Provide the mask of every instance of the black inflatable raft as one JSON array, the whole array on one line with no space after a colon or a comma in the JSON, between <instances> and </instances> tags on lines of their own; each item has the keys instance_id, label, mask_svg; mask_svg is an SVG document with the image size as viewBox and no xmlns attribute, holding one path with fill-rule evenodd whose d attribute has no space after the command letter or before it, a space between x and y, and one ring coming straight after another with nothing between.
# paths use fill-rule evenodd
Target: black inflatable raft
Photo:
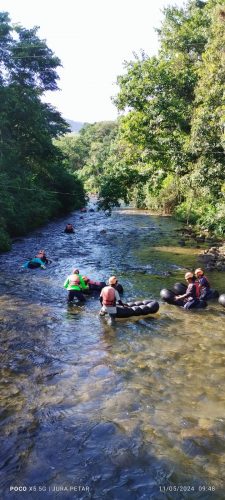
<instances>
[{"instance_id":1,"label":"black inflatable raft","mask_svg":"<svg viewBox=\"0 0 225 500\"><path fill-rule=\"evenodd\" d=\"M90 283L89 281L89 291L98 291L100 292L107 284L105 282L101 282L97 281L95 283L92 279ZM122 295L124 290L123 291L123 287L119 282L115 287L118 292L118 293Z\"/></svg>"},{"instance_id":2,"label":"black inflatable raft","mask_svg":"<svg viewBox=\"0 0 225 500\"><path fill-rule=\"evenodd\" d=\"M219 297L218 301L220 305L223 305L221 306L225 307L225 294L221 294Z\"/></svg>"},{"instance_id":3,"label":"black inflatable raft","mask_svg":"<svg viewBox=\"0 0 225 500\"><path fill-rule=\"evenodd\" d=\"M175 296L178 295L178 292L175 293L173 290L166 289L162 289L160 292L160 297L161 297L163 301L176 306L181 306L181 304L177 303L175 300ZM207 302L204 300L203 299L199 299L199 301L190 309L201 309L207 307ZM184 292L180 292L179 294L185 293L185 290Z\"/></svg>"},{"instance_id":4,"label":"black inflatable raft","mask_svg":"<svg viewBox=\"0 0 225 500\"><path fill-rule=\"evenodd\" d=\"M174 287L173 285L173 291L176 293L174 294L180 295L184 294L186 292L187 286L183 283L175 283ZM219 293L218 291L214 289L210 289L207 295L206 300L214 299L218 299L219 295Z\"/></svg>"},{"instance_id":5,"label":"black inflatable raft","mask_svg":"<svg viewBox=\"0 0 225 500\"><path fill-rule=\"evenodd\" d=\"M145 300L143 301L130 302L125 306L117 306L117 312L116 317L119 318L127 318L132 317L145 316L156 313L159 309L159 304L157 301L153 300Z\"/></svg>"}]
</instances>

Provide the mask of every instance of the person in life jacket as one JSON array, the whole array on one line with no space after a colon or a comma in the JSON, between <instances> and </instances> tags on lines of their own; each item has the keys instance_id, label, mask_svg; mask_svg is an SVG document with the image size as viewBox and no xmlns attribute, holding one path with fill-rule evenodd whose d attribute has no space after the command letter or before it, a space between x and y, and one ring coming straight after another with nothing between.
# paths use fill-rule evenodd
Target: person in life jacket
<instances>
[{"instance_id":1,"label":"person in life jacket","mask_svg":"<svg viewBox=\"0 0 225 500\"><path fill-rule=\"evenodd\" d=\"M72 303L75 296L79 301L85 302L85 298L82 292L79 276L76 274L74 273L67 277L67 278L64 283L64 289L65 287L68 291L68 297L67 299L68 303Z\"/></svg>"},{"instance_id":2,"label":"person in life jacket","mask_svg":"<svg viewBox=\"0 0 225 500\"><path fill-rule=\"evenodd\" d=\"M75 232L74 229L73 225L69 223L67 224L66 225L66 226L64 230L65 233L73 233Z\"/></svg>"},{"instance_id":3,"label":"person in life jacket","mask_svg":"<svg viewBox=\"0 0 225 500\"><path fill-rule=\"evenodd\" d=\"M186 292L182 295L176 295L174 300L175 300L177 305L183 306L186 309L190 309L195 307L199 302L199 287L198 283L195 279L194 274L191 272L187 272L185 275L185 280L186 280L188 284Z\"/></svg>"},{"instance_id":4,"label":"person in life jacket","mask_svg":"<svg viewBox=\"0 0 225 500\"><path fill-rule=\"evenodd\" d=\"M106 284L107 283L103 282L92 280L86 276L82 276L82 278L85 283L88 287L90 291L94 290L98 290L100 291Z\"/></svg>"},{"instance_id":5,"label":"person in life jacket","mask_svg":"<svg viewBox=\"0 0 225 500\"><path fill-rule=\"evenodd\" d=\"M76 274L79 278L80 282L80 286L81 290L85 293L88 293L89 291L89 287L87 282L85 282L81 274L80 273L79 269L74 269L73 272L73 274Z\"/></svg>"},{"instance_id":6,"label":"person in life jacket","mask_svg":"<svg viewBox=\"0 0 225 500\"><path fill-rule=\"evenodd\" d=\"M100 312L100 316L104 316L105 314L109 314L111 321L114 321L117 311L116 305L117 303L123 306L125 305L121 300L118 292L116 289L116 285L118 281L116 277L114 276L113 276L109 278L109 285L104 287L101 291L100 296L100 301L102 306Z\"/></svg>"},{"instance_id":7,"label":"person in life jacket","mask_svg":"<svg viewBox=\"0 0 225 500\"><path fill-rule=\"evenodd\" d=\"M212 292L211 287L210 289L210 284L207 278L204 274L204 272L201 268L197 268L195 271L196 280L197 280L199 287L200 298L203 299L211 298Z\"/></svg>"},{"instance_id":8,"label":"person in life jacket","mask_svg":"<svg viewBox=\"0 0 225 500\"><path fill-rule=\"evenodd\" d=\"M48 264L50 262L46 255L45 250L39 250L39 251L35 257L36 258L41 259L44 264Z\"/></svg>"},{"instance_id":9,"label":"person in life jacket","mask_svg":"<svg viewBox=\"0 0 225 500\"><path fill-rule=\"evenodd\" d=\"M30 269L38 269L36 268L46 269L46 267L42 259L36 257L28 261L22 266L25 270L26 268Z\"/></svg>"}]
</instances>

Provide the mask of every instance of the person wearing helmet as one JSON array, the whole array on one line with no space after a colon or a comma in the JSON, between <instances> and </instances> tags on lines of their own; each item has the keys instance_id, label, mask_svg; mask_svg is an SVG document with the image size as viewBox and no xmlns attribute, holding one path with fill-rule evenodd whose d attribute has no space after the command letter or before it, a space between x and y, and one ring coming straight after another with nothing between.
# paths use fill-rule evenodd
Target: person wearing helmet
<instances>
[{"instance_id":1,"label":"person wearing helmet","mask_svg":"<svg viewBox=\"0 0 225 500\"><path fill-rule=\"evenodd\" d=\"M195 271L195 276L197 281L199 285L200 298L205 300L212 297L212 291L210 287L210 284L207 278L204 274L204 272L201 268L197 268Z\"/></svg>"},{"instance_id":2,"label":"person wearing helmet","mask_svg":"<svg viewBox=\"0 0 225 500\"><path fill-rule=\"evenodd\" d=\"M68 299L67 297L68 304L72 304L73 300L75 296L79 301L84 302L85 298L82 292L82 290L79 277L76 273L72 272L74 273L69 276L68 276L64 283L64 289L65 287L68 291Z\"/></svg>"},{"instance_id":3,"label":"person wearing helmet","mask_svg":"<svg viewBox=\"0 0 225 500\"><path fill-rule=\"evenodd\" d=\"M112 323L113 321L114 323L116 315L117 311L116 305L117 303L123 306L124 306L123 302L121 301L120 296L117 290L116 291L116 286L118 281L116 277L115 276L111 276L108 281L109 285L104 287L101 291L100 296L100 302L102 306L99 315L102 316L108 314Z\"/></svg>"},{"instance_id":4,"label":"person wearing helmet","mask_svg":"<svg viewBox=\"0 0 225 500\"><path fill-rule=\"evenodd\" d=\"M83 293L88 293L89 291L89 287L87 282L85 282L81 274L80 273L79 269L74 269L73 272L73 274L75 274L79 277L80 281L80 287Z\"/></svg>"},{"instance_id":5,"label":"person wearing helmet","mask_svg":"<svg viewBox=\"0 0 225 500\"><path fill-rule=\"evenodd\" d=\"M187 272L185 275L185 280L186 280L188 284L186 292L182 295L176 295L174 301L175 299L176 304L182 306L186 309L190 309L195 307L198 304L199 300L199 289L198 284L195 280L194 274L191 272Z\"/></svg>"}]
</instances>

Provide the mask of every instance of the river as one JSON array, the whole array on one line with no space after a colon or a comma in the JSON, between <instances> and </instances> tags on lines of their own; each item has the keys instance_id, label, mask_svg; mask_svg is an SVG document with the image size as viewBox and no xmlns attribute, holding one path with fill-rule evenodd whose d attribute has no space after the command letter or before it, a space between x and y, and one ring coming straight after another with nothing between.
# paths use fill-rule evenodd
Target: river
<instances>
[{"instance_id":1,"label":"river","mask_svg":"<svg viewBox=\"0 0 225 500\"><path fill-rule=\"evenodd\" d=\"M84 499L133 500L199 498L225 498L225 397L224 393L225 371L225 310L216 301L210 302L207 310L187 311L160 302L160 310L155 318L121 321L112 326L98 316L99 302L98 297L88 297L85 306L68 308L63 283L74 267L78 267L82 274L104 281L112 274L117 275L125 290L124 301L151 298L159 299L160 289L183 280L185 271L197 265L198 248L179 247L178 223L169 217L152 216L143 211L121 209L113 212L110 218L99 212L81 214L76 212L15 241L11 251L0 256L1 398L1 470L0 481L1 499ZM43 247L53 262L44 270L23 270L22 264L37 253ZM213 286L225 293L224 273L207 273ZM66 222L72 222L76 229L74 236L63 233Z\"/></svg>"}]
</instances>

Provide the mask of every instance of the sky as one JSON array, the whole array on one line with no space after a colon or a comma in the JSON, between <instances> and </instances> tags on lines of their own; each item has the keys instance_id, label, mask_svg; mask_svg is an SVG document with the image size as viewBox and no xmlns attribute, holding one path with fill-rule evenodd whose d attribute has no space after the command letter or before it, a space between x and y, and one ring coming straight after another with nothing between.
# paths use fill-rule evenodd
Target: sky
<instances>
[{"instance_id":1,"label":"sky","mask_svg":"<svg viewBox=\"0 0 225 500\"><path fill-rule=\"evenodd\" d=\"M8 12L13 23L20 23L23 27L28 28L39 26L38 37L46 40L48 46L60 59L63 67L58 69L60 90L46 93L45 99L59 110L63 117L71 120L92 123L96 121L113 120L117 118L118 112L111 99L119 91L116 82L117 76L124 72L124 60L133 60L133 53L139 53L142 49L149 55L157 54L158 46L158 38L155 28L159 28L163 18L162 9L170 5L184 6L185 0L66 0L62 1L50 0L0 0L0 10Z\"/></svg>"}]
</instances>

